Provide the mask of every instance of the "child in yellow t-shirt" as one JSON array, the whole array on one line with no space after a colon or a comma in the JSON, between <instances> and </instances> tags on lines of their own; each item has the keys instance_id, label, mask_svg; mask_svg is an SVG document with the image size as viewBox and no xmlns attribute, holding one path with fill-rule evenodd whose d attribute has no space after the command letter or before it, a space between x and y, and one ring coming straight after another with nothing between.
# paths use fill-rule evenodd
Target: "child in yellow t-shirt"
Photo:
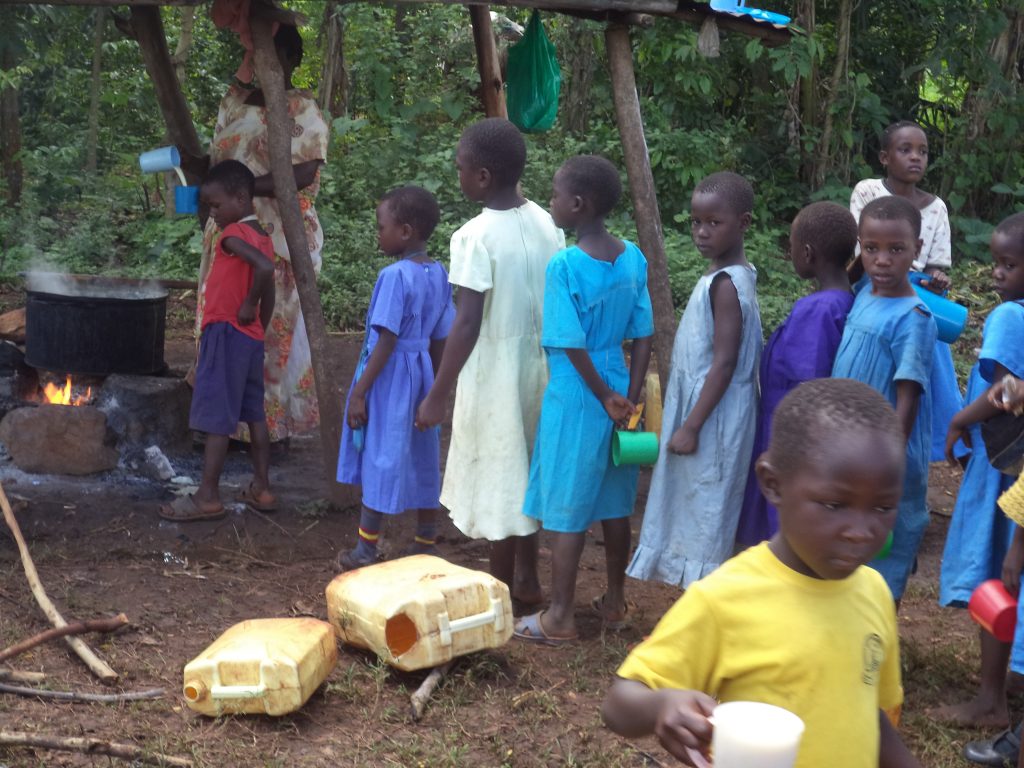
<instances>
[{"instance_id":1,"label":"child in yellow t-shirt","mask_svg":"<svg viewBox=\"0 0 1024 768\"><path fill-rule=\"evenodd\" d=\"M894 522L901 493L905 459L903 430L889 402L867 385L847 379L819 379L802 384L787 395L775 411L770 446L757 460L756 471L766 499L778 509L780 530L770 541L747 550L690 588L623 663L605 701L602 714L609 728L627 737L656 733L664 748L688 765L701 765L708 756L713 727L708 718L718 701L760 701L789 709L806 724L796 768L919 768L920 764L905 747L885 713L898 713L903 699L895 605L879 573L864 566L880 551Z\"/></svg>"}]
</instances>

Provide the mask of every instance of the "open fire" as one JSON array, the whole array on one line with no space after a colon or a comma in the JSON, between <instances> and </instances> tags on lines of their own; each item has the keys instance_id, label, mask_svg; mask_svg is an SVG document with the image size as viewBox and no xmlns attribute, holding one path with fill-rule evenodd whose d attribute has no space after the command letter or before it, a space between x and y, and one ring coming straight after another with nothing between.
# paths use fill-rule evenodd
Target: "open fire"
<instances>
[{"instance_id":1,"label":"open fire","mask_svg":"<svg viewBox=\"0 0 1024 768\"><path fill-rule=\"evenodd\" d=\"M67 375L66 382L63 387L53 383L46 383L43 389L43 393L44 401L51 404L76 406L88 404L91 399L91 387L87 388L84 394L73 394L73 390L71 376Z\"/></svg>"}]
</instances>

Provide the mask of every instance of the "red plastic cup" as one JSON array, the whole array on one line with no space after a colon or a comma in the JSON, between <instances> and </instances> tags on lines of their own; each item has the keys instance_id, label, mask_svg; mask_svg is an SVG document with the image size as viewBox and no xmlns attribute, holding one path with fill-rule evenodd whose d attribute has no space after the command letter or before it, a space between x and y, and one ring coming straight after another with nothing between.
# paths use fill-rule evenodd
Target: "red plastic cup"
<instances>
[{"instance_id":1,"label":"red plastic cup","mask_svg":"<svg viewBox=\"0 0 1024 768\"><path fill-rule=\"evenodd\" d=\"M1001 642L1008 643L1013 641L1017 618L1017 600L1008 592L1000 579L992 579L984 582L975 589L968 603L968 608L971 618Z\"/></svg>"}]
</instances>

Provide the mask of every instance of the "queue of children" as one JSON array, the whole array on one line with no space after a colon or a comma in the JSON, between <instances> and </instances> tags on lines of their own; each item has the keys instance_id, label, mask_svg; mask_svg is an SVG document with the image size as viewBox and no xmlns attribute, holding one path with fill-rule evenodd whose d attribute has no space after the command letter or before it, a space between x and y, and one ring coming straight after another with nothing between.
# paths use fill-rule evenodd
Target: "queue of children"
<instances>
[{"instance_id":1,"label":"queue of children","mask_svg":"<svg viewBox=\"0 0 1024 768\"><path fill-rule=\"evenodd\" d=\"M848 210L833 203L811 203L792 222L789 257L798 276L816 285L763 346L755 276L743 244L755 208L752 185L734 172L715 172L696 185L691 202L692 240L710 265L694 287L676 334L665 396L661 443L636 552L629 559L638 470L610 462L612 431L628 422L641 405L654 331L645 257L635 245L612 236L604 224L622 194L617 169L603 157L579 156L566 161L553 177L550 213L523 197L518 184L526 165L526 141L509 121L489 118L467 128L455 149L460 186L467 198L485 207L451 238L450 272L428 256L428 241L441 216L435 198L421 187L398 187L383 196L377 209L378 246L397 261L381 271L370 300L363 351L347 397L337 479L363 486L356 548L338 554L342 571L374 563L384 517L416 509L416 533L407 553L434 553L439 506L465 535L490 541L490 572L508 585L519 617L513 634L521 640L557 646L576 641L575 586L585 533L598 520L603 527L608 587L591 605L608 630L623 629L632 618L624 577L661 580L686 592L620 668L603 710L607 725L627 736L655 732L672 755L693 766L707 756L714 700L749 699L778 703L803 717L809 728L797 766L856 765L917 766L894 730L902 701L896 614L928 520L927 467L937 441L952 462L961 443L973 450L946 544L940 601L961 606L982 580L1000 578L1016 591L1024 563L1024 533L997 510L1010 481L989 466L975 426L997 412L991 394L1004 375L1024 376L1024 213L1001 223L992 238L996 289L1004 303L991 314L964 408L947 346L937 343L936 321L912 284L914 269L931 290L946 290L951 249L946 206L917 186L927 166L927 138L916 123L897 123L885 131L880 158L888 176L859 183ZM240 420L251 424L254 477L242 500L272 509L258 364L260 332L273 306L272 265L251 210L251 192L224 162L211 170L202 192L223 232L211 276L194 402L192 426L208 433L202 485L196 493L160 510L169 520L223 515L216 487L228 436ZM1006 667L1024 672L1024 631L1012 647L982 634L982 685L974 701L945 708L938 715L961 723L1006 724ZM551 533L551 603L545 608L538 570L538 529ZM438 429L454 388L453 434L442 483ZM576 244L566 248L563 229L575 232Z\"/></svg>"}]
</instances>

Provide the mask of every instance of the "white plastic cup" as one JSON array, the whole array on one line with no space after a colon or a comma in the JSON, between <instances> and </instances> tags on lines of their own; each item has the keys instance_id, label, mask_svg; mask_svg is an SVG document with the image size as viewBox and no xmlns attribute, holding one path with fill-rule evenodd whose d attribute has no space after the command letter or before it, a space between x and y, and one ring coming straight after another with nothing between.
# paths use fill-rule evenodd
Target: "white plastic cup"
<instances>
[{"instance_id":1,"label":"white plastic cup","mask_svg":"<svg viewBox=\"0 0 1024 768\"><path fill-rule=\"evenodd\" d=\"M738 701L721 704L715 708L710 719L713 723L712 751L714 768L793 768L805 726L801 718L785 709L773 705L757 702Z\"/></svg>"},{"instance_id":2,"label":"white plastic cup","mask_svg":"<svg viewBox=\"0 0 1024 768\"><path fill-rule=\"evenodd\" d=\"M139 162L142 172L147 173L153 173L171 171L180 166L180 154L175 146L168 146L143 152L139 157Z\"/></svg>"}]
</instances>

